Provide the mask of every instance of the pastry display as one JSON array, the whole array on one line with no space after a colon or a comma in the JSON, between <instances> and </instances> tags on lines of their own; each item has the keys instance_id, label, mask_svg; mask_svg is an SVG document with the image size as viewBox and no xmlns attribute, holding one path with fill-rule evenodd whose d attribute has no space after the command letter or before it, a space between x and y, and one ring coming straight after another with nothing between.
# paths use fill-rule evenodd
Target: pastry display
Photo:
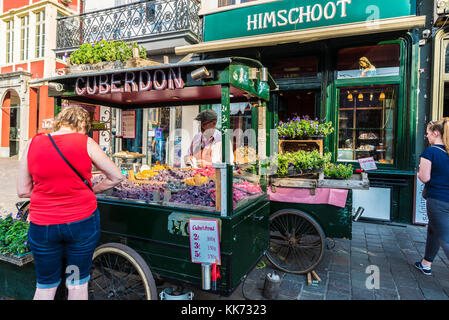
<instances>
[{"instance_id":1,"label":"pastry display","mask_svg":"<svg viewBox=\"0 0 449 320\"><path fill-rule=\"evenodd\" d=\"M367 145L361 145L358 150L363 151L372 151L376 148L372 145L371 145L365 144Z\"/></svg>"},{"instance_id":2,"label":"pastry display","mask_svg":"<svg viewBox=\"0 0 449 320\"><path fill-rule=\"evenodd\" d=\"M137 153L125 151L121 151L114 154L113 153L113 157L120 158L135 158L144 157L144 155L140 153Z\"/></svg>"},{"instance_id":3,"label":"pastry display","mask_svg":"<svg viewBox=\"0 0 449 320\"><path fill-rule=\"evenodd\" d=\"M362 133L361 135L360 133L359 139L364 140L373 140L378 139L377 135L373 133Z\"/></svg>"}]
</instances>

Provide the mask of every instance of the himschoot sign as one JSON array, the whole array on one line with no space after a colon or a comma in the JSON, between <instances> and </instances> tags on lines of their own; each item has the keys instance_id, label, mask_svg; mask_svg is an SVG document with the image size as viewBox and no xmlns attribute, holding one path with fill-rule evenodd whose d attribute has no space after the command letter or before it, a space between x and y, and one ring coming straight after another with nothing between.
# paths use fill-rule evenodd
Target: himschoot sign
<instances>
[{"instance_id":1,"label":"himschoot sign","mask_svg":"<svg viewBox=\"0 0 449 320\"><path fill-rule=\"evenodd\" d=\"M280 0L251 6L247 6L225 11L209 14L204 17L205 29L204 41L211 41L289 31L363 22L372 23L377 20L411 16L416 15L416 0Z\"/></svg>"}]
</instances>

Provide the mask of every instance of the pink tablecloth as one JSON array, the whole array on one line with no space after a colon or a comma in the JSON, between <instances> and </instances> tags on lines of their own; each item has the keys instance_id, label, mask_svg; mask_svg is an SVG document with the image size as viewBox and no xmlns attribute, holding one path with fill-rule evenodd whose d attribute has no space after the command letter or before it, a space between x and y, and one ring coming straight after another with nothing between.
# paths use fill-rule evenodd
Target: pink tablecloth
<instances>
[{"instance_id":1,"label":"pink tablecloth","mask_svg":"<svg viewBox=\"0 0 449 320\"><path fill-rule=\"evenodd\" d=\"M270 197L270 201L281 202L294 203L317 204L327 204L339 207L345 207L348 193L348 189L341 189L319 188L315 189L315 195L311 195L310 189L296 188L276 187L276 192L272 192L271 187L267 187L267 193Z\"/></svg>"}]
</instances>

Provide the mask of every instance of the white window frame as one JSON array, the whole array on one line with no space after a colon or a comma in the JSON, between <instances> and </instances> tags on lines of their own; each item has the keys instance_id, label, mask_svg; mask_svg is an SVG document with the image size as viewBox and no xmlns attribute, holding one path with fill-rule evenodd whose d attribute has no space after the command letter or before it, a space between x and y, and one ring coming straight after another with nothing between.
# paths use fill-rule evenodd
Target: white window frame
<instances>
[{"instance_id":1,"label":"white window frame","mask_svg":"<svg viewBox=\"0 0 449 320\"><path fill-rule=\"evenodd\" d=\"M29 41L30 43L29 36L30 24L29 15L24 15L19 18L20 20L20 61L24 61L28 60L29 56Z\"/></svg>"},{"instance_id":2,"label":"white window frame","mask_svg":"<svg viewBox=\"0 0 449 320\"><path fill-rule=\"evenodd\" d=\"M14 19L9 20L5 21L6 27L6 47L5 45L6 50L6 54L5 58L6 64L10 64L14 63Z\"/></svg>"},{"instance_id":3,"label":"white window frame","mask_svg":"<svg viewBox=\"0 0 449 320\"><path fill-rule=\"evenodd\" d=\"M35 46L35 56L36 58L40 58L44 57L45 53L45 35L46 37L45 22L46 18L45 9L34 13L36 17Z\"/></svg>"}]
</instances>

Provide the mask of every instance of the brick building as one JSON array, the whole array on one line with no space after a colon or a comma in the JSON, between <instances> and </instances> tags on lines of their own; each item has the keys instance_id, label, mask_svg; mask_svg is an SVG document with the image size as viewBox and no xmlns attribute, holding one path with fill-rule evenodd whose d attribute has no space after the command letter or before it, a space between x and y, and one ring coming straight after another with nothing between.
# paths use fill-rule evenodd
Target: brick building
<instances>
[{"instance_id":1,"label":"brick building","mask_svg":"<svg viewBox=\"0 0 449 320\"><path fill-rule=\"evenodd\" d=\"M56 47L57 30L56 26L58 17L68 16L80 13L83 6L81 0L1 0L0 5L0 102L1 109L0 118L0 157L10 157L20 154L29 139L39 132L45 131L45 120L53 118L54 114L54 101L47 96L48 88L45 84L33 85L28 84L30 80L48 77L56 74L57 70L65 66L64 59L57 58L53 49Z\"/></svg>"}]
</instances>

